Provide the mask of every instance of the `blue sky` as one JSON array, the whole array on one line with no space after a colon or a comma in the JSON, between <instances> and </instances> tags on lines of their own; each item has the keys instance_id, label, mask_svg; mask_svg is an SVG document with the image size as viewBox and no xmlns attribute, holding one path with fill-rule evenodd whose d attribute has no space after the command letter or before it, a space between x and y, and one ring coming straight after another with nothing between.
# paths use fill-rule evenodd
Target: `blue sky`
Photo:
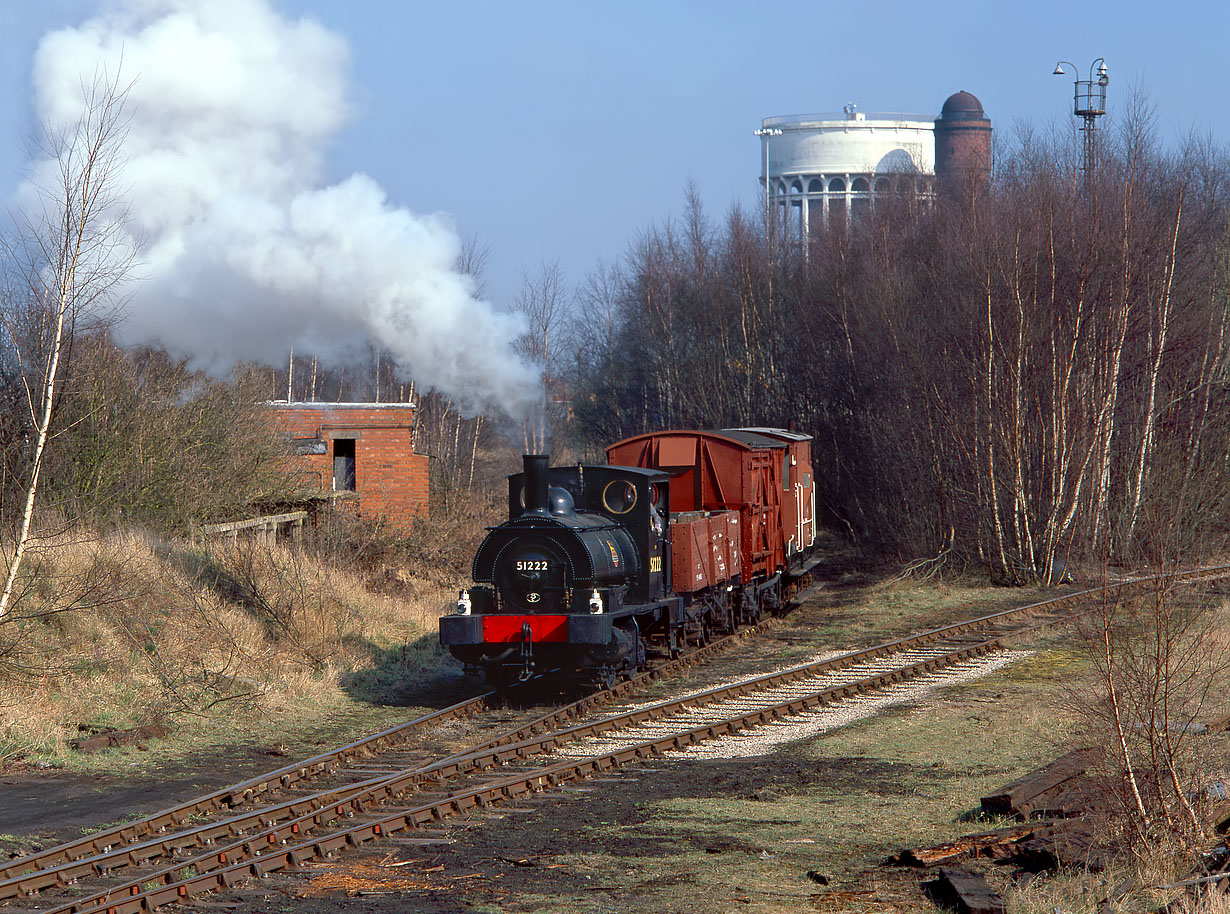
<instances>
[{"instance_id":1,"label":"blue sky","mask_svg":"<svg viewBox=\"0 0 1230 914\"><path fill-rule=\"evenodd\" d=\"M557 260L570 281L579 281L600 260L615 261L643 228L680 211L685 183L693 180L712 215L719 216L734 202L755 205L760 148L752 133L764 116L836 110L851 100L867 111L902 111L935 116L946 96L962 88L979 96L1000 135L1020 122L1043 127L1070 122L1072 79L1050 76L1057 57L1086 66L1103 55L1110 69L1110 116L1134 87L1148 96L1162 139L1172 142L1191 129L1208 132L1220 143L1230 142L1230 112L1219 102L1228 81L1219 73L1230 14L1222 3L1072 5L1048 0L1028 4L883 2L870 6L785 0L769 5L727 2L395 2L391 0L271 0L284 15L311 17L349 42L351 122L329 149L330 179L363 171L381 184L394 202L418 213L450 212L462 234L475 236L490 248L489 289L498 306L512 298L521 272ZM24 162L23 138L30 133L29 64L38 39L48 29L77 23L98 7L92 0L0 0L0 197L17 185Z\"/></svg>"}]
</instances>

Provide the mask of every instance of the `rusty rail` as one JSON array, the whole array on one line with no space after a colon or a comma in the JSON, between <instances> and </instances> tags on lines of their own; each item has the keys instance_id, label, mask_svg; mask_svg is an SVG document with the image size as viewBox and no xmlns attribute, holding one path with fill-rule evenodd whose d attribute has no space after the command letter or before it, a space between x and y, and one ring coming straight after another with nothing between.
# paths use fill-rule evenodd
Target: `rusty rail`
<instances>
[{"instance_id":1,"label":"rusty rail","mask_svg":"<svg viewBox=\"0 0 1230 914\"><path fill-rule=\"evenodd\" d=\"M105 853L118 845L131 844L146 835L179 825L193 817L243 802L277 787L285 787L318 773L333 769L349 759L445 721L461 717L485 708L496 693L489 692L360 739L338 749L272 771L199 797L132 822L94 833L36 854L7 861L0 868L0 897L6 897L4 886L32 868L42 868L76 860L87 855Z\"/></svg>"}]
</instances>

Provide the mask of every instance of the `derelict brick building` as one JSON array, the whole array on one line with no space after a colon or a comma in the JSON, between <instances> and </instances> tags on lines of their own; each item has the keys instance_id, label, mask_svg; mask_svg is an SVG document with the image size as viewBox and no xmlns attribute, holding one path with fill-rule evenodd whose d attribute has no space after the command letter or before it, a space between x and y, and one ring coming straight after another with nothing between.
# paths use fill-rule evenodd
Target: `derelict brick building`
<instances>
[{"instance_id":1,"label":"derelict brick building","mask_svg":"<svg viewBox=\"0 0 1230 914\"><path fill-rule=\"evenodd\" d=\"M365 517L382 519L395 528L406 529L415 517L426 515L428 509L429 457L413 452L414 405L409 403L337 403L276 401L267 404L275 430L286 437L289 450L288 468L298 489L306 493L321 493L346 499Z\"/></svg>"}]
</instances>

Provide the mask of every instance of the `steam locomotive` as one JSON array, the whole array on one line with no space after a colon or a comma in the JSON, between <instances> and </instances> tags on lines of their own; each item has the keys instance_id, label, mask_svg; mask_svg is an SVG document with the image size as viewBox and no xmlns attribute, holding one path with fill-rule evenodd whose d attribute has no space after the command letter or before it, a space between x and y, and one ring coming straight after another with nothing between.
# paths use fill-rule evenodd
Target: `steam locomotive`
<instances>
[{"instance_id":1,"label":"steam locomotive","mask_svg":"<svg viewBox=\"0 0 1230 914\"><path fill-rule=\"evenodd\" d=\"M649 653L675 656L688 644L702 644L779 607L788 588L815 565L815 499L809 436L781 429L745 428L710 431L666 431L634 436L607 447L608 465L549 467L548 456L525 455L523 472L509 477L509 521L490 529L475 556L472 573L475 586L460 594L456 613L440 618L440 641L470 672L481 672L495 688L538 674L550 674L586 684L608 685L644 666Z\"/></svg>"}]
</instances>

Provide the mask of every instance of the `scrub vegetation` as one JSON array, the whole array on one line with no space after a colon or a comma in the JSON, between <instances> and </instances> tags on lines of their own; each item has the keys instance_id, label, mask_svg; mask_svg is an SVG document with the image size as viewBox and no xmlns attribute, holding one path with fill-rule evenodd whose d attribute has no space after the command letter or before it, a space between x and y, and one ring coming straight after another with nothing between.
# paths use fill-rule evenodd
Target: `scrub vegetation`
<instances>
[{"instance_id":1,"label":"scrub vegetation","mask_svg":"<svg viewBox=\"0 0 1230 914\"><path fill-rule=\"evenodd\" d=\"M430 581L409 578L396 592L379 593L357 573L313 557L305 549L247 544L223 547L119 533L100 539L79 537L39 551L29 570L38 582L25 590L13 621L0 629L3 672L0 694L0 763L24 759L78 766L114 765L114 758L83 756L66 749L80 728L112 731L164 721L172 730L171 744L181 753L248 730L275 743L342 710L350 715L341 732L405 715L415 696L431 697L433 677L452 683L458 677L436 644L436 618L455 591ZM61 588L94 595L71 609L39 610Z\"/></svg>"}]
</instances>

